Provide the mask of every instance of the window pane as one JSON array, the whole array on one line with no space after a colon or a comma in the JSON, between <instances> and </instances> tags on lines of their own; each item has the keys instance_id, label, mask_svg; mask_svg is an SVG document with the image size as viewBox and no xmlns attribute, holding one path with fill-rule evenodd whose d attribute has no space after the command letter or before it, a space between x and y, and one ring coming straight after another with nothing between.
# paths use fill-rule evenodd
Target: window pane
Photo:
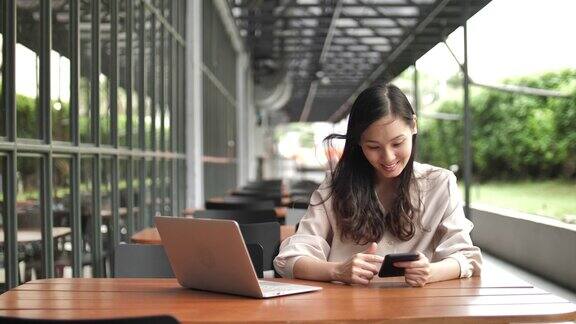
<instances>
[{"instance_id":1,"label":"window pane","mask_svg":"<svg viewBox=\"0 0 576 324\"><path fill-rule=\"evenodd\" d=\"M157 150L163 150L163 100L163 68L163 29L159 20L156 20L155 39L154 49L155 49L155 114L154 126L156 139L155 141Z\"/></svg>"},{"instance_id":2,"label":"window pane","mask_svg":"<svg viewBox=\"0 0 576 324\"><path fill-rule=\"evenodd\" d=\"M181 134L184 130L184 89L184 74L182 70L178 75L178 102L180 118L180 122L178 130ZM180 71L184 66L184 47L178 44L179 66ZM185 151L185 143L182 136L180 136L180 148L179 152L184 153Z\"/></svg>"},{"instance_id":3,"label":"window pane","mask_svg":"<svg viewBox=\"0 0 576 324\"><path fill-rule=\"evenodd\" d=\"M119 70L117 102L118 122L118 142L120 146L127 146L127 124L128 120L127 115L127 95L129 88L127 81L128 74L130 71L127 67L127 49L126 45L127 23L126 14L127 0L122 0L119 2L118 23L118 29L119 33L118 38L118 62Z\"/></svg>"},{"instance_id":4,"label":"window pane","mask_svg":"<svg viewBox=\"0 0 576 324\"><path fill-rule=\"evenodd\" d=\"M133 195L133 199L134 209L133 207L134 215L134 226L135 232L143 228L142 215L143 213L140 212L141 208L140 179L140 173L141 167L140 169L141 161L139 160L133 160L133 176L132 181Z\"/></svg>"},{"instance_id":5,"label":"window pane","mask_svg":"<svg viewBox=\"0 0 576 324\"><path fill-rule=\"evenodd\" d=\"M139 132L139 124L140 108L139 93L142 93L141 85L142 75L142 70L140 67L141 62L140 57L140 49L142 48L139 35L140 25L140 9L142 5L140 2L130 2L133 7L133 14L134 18L133 22L132 47L132 58L133 76L132 83L133 87L132 98L132 143L134 148L141 147L142 143L140 143Z\"/></svg>"},{"instance_id":6,"label":"window pane","mask_svg":"<svg viewBox=\"0 0 576 324\"><path fill-rule=\"evenodd\" d=\"M64 277L68 278L72 277L72 246L70 230L72 226L71 199L71 181L70 177L71 163L71 159L67 158L53 158L53 199L52 203L53 213L53 219L54 253L55 277Z\"/></svg>"},{"instance_id":7,"label":"window pane","mask_svg":"<svg viewBox=\"0 0 576 324\"><path fill-rule=\"evenodd\" d=\"M6 237L4 231L4 225L3 220L6 213L5 209L6 207L5 202L4 191L6 179L5 160L5 156L0 156L0 234L2 237ZM6 272L4 266L6 262L0 262L0 292L4 292L6 289ZM0 245L0 260L6 260L5 258L4 245Z\"/></svg>"},{"instance_id":8,"label":"window pane","mask_svg":"<svg viewBox=\"0 0 576 324\"><path fill-rule=\"evenodd\" d=\"M165 1L163 1L162 10L162 14L167 20L168 21L170 15L171 3L173 1L167 0Z\"/></svg>"},{"instance_id":9,"label":"window pane","mask_svg":"<svg viewBox=\"0 0 576 324\"><path fill-rule=\"evenodd\" d=\"M172 40L171 35L166 28L165 30L164 47L164 77L163 75L164 83L164 90L163 88L164 96L164 147L166 151L172 151L171 142L172 137L171 130L171 101L172 103L171 92L172 69L171 62L171 48Z\"/></svg>"},{"instance_id":10,"label":"window pane","mask_svg":"<svg viewBox=\"0 0 576 324\"><path fill-rule=\"evenodd\" d=\"M166 171L165 168L166 163L164 159L160 159L156 162L158 166L157 169L156 192L156 211L162 215L166 215L164 212L164 208L165 186L164 184Z\"/></svg>"},{"instance_id":11,"label":"window pane","mask_svg":"<svg viewBox=\"0 0 576 324\"><path fill-rule=\"evenodd\" d=\"M145 105L144 109L145 113L145 141L146 143L145 148L151 150L153 147L153 134L152 130L153 124L152 105L154 86L154 64L152 56L154 53L154 35L152 22L154 21L153 16L147 9L145 12L146 25L145 30L145 45L144 49L145 57L144 61L145 63L145 79L146 83L145 98Z\"/></svg>"},{"instance_id":12,"label":"window pane","mask_svg":"<svg viewBox=\"0 0 576 324\"><path fill-rule=\"evenodd\" d=\"M82 157L81 162L80 196L81 198L81 216L82 244L83 254L82 263L83 268L82 275L84 277L92 277L93 273L92 248L94 239L93 232L94 213L93 194L93 157Z\"/></svg>"},{"instance_id":13,"label":"window pane","mask_svg":"<svg viewBox=\"0 0 576 324\"><path fill-rule=\"evenodd\" d=\"M144 214L147 218L144 223L147 224L149 220L151 220L155 213L154 201L152 196L153 182L153 160L146 160L146 170L145 193L145 212Z\"/></svg>"},{"instance_id":14,"label":"window pane","mask_svg":"<svg viewBox=\"0 0 576 324\"><path fill-rule=\"evenodd\" d=\"M92 73L91 69L92 61L92 39L91 34L92 30L91 21L92 21L91 10L92 0L81 0L80 5L80 24L79 28L80 34L80 59L79 100L79 124L80 138L81 142L93 143L93 132L91 120L92 114L90 109L91 105L91 83Z\"/></svg>"},{"instance_id":15,"label":"window pane","mask_svg":"<svg viewBox=\"0 0 576 324\"><path fill-rule=\"evenodd\" d=\"M164 172L164 201L162 214L167 215L176 215L178 214L172 211L172 197L173 199L172 186L173 182L172 181L172 168L173 160L166 160L163 168Z\"/></svg>"},{"instance_id":16,"label":"window pane","mask_svg":"<svg viewBox=\"0 0 576 324\"><path fill-rule=\"evenodd\" d=\"M119 168L118 172L119 180L119 220L120 242L129 243L128 230L127 198L128 186L129 185L127 176L128 160L122 158L119 162Z\"/></svg>"},{"instance_id":17,"label":"window pane","mask_svg":"<svg viewBox=\"0 0 576 324\"><path fill-rule=\"evenodd\" d=\"M21 157L17 159L17 200L16 204L17 224L17 234L19 255L18 256L19 264L25 269L23 274L20 268L18 269L21 281L25 282L36 279L43 278L42 259L42 241L41 230L42 210L40 202L41 174L41 158Z\"/></svg>"},{"instance_id":18,"label":"window pane","mask_svg":"<svg viewBox=\"0 0 576 324\"><path fill-rule=\"evenodd\" d=\"M6 116L7 112L4 103L3 83L4 81L3 71L4 71L3 67L4 63L3 58L3 45L4 41L3 36L3 28L0 27L0 136L6 136ZM4 6L0 6L0 26L4 26L3 17L4 19Z\"/></svg>"},{"instance_id":19,"label":"window pane","mask_svg":"<svg viewBox=\"0 0 576 324\"><path fill-rule=\"evenodd\" d=\"M40 138L40 118L39 95L39 67L40 31L40 4L39 0L17 0L17 28L16 35L18 42L16 45L15 66L17 72L15 76L17 120L17 136L23 138Z\"/></svg>"},{"instance_id":20,"label":"window pane","mask_svg":"<svg viewBox=\"0 0 576 324\"><path fill-rule=\"evenodd\" d=\"M101 179L100 188L101 210L101 249L103 257L104 256L111 256L113 230L112 207L112 166L113 160L110 158L102 158L101 163ZM102 272L105 277L110 277L109 267L105 266ZM101 265L105 265L103 261ZM104 259L107 260L107 257Z\"/></svg>"},{"instance_id":21,"label":"window pane","mask_svg":"<svg viewBox=\"0 0 576 324\"><path fill-rule=\"evenodd\" d=\"M111 46L111 0L102 0L100 13L101 17L100 33L101 45L101 69L99 77L100 101L99 114L100 136L101 144L108 145L112 145L111 126L111 118L110 95L112 67L112 59Z\"/></svg>"},{"instance_id":22,"label":"window pane","mask_svg":"<svg viewBox=\"0 0 576 324\"><path fill-rule=\"evenodd\" d=\"M71 129L70 127L71 113L69 105L70 101L70 77L71 73L70 68L70 17L69 13L70 5L70 0L56 1L52 0L52 33L51 68L51 100L52 136L53 140L62 141L71 141Z\"/></svg>"},{"instance_id":23,"label":"window pane","mask_svg":"<svg viewBox=\"0 0 576 324\"><path fill-rule=\"evenodd\" d=\"M186 199L185 195L186 189L186 161L184 160L179 160L180 162L180 168L178 169L179 193L179 207L180 205L178 212L180 212L186 205L185 199Z\"/></svg>"}]
</instances>

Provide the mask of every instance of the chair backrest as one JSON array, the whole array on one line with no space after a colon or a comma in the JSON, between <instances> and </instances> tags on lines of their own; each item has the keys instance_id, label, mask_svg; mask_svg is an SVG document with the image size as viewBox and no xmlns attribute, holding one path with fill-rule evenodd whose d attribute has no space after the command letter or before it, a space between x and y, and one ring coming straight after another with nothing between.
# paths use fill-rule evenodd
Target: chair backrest
<instances>
[{"instance_id":1,"label":"chair backrest","mask_svg":"<svg viewBox=\"0 0 576 324\"><path fill-rule=\"evenodd\" d=\"M249 182L244 188L255 189L268 188L270 189L281 188L283 180L279 179L271 179L273 180L269 180L253 181Z\"/></svg>"},{"instance_id":2,"label":"chair backrest","mask_svg":"<svg viewBox=\"0 0 576 324\"><path fill-rule=\"evenodd\" d=\"M263 249L263 271L273 270L273 260L278 253L280 242L280 224L277 222L268 222L264 223L239 224L242 235L246 244L260 244Z\"/></svg>"},{"instance_id":3,"label":"chair backrest","mask_svg":"<svg viewBox=\"0 0 576 324\"><path fill-rule=\"evenodd\" d=\"M116 247L114 255L114 276L118 278L168 278L175 277L166 254L162 245L138 244L121 244Z\"/></svg>"},{"instance_id":4,"label":"chair backrest","mask_svg":"<svg viewBox=\"0 0 576 324\"><path fill-rule=\"evenodd\" d=\"M266 209L258 210L225 210L209 209L207 210L198 210L194 211L193 215L195 218L216 219L223 219L234 220L240 224L255 223L272 222L279 221L273 208L266 211Z\"/></svg>"},{"instance_id":5,"label":"chair backrest","mask_svg":"<svg viewBox=\"0 0 576 324\"><path fill-rule=\"evenodd\" d=\"M275 204L272 200L238 199L230 199L226 201L211 201L209 200L205 202L206 209L232 210L260 210L265 209L269 210L275 208ZM233 197L236 198L245 198L243 197Z\"/></svg>"},{"instance_id":6,"label":"chair backrest","mask_svg":"<svg viewBox=\"0 0 576 324\"><path fill-rule=\"evenodd\" d=\"M280 206L282 203L282 194L279 192L263 192L257 191L242 190L238 191L235 191L230 194L232 195L224 198L225 201L231 199L238 200L238 198L245 200L272 200L276 206Z\"/></svg>"}]
</instances>

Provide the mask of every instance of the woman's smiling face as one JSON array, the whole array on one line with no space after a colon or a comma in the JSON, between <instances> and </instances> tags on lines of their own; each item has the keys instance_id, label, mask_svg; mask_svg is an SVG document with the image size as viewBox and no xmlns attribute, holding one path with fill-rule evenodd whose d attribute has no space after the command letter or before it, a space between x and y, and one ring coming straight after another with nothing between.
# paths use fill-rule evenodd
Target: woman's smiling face
<instances>
[{"instance_id":1,"label":"woman's smiling face","mask_svg":"<svg viewBox=\"0 0 576 324\"><path fill-rule=\"evenodd\" d=\"M401 174L410 159L412 150L412 135L416 133L416 124L414 120L414 127L412 127L404 120L395 116L389 115L379 119L373 123L362 133L360 145L366 158L374 168L379 179L383 180L395 178Z\"/></svg>"}]
</instances>

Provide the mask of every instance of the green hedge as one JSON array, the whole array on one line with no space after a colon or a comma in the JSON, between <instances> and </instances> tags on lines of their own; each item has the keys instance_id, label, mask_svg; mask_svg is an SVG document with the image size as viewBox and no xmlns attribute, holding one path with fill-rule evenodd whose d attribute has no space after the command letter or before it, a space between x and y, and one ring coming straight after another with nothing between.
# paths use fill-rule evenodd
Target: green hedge
<instances>
[{"instance_id":1,"label":"green hedge","mask_svg":"<svg viewBox=\"0 0 576 324\"><path fill-rule=\"evenodd\" d=\"M572 95L568 98L550 98L516 94L492 90L474 89L471 101L473 128L472 136L473 148L473 172L477 180L502 179L563 178L576 179L576 70L567 70L560 72L511 80L506 83L545 89L555 89ZM420 160L446 167L455 164L463 166L462 149L463 123L458 121L426 120L420 130ZM462 102L447 101L440 105L439 112L462 114Z\"/></svg>"}]
</instances>

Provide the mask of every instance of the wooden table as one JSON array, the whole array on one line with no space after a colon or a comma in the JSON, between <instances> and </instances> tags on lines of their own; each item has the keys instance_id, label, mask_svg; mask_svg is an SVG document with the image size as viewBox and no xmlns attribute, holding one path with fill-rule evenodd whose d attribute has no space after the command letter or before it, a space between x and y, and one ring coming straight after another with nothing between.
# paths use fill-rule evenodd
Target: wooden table
<instances>
[{"instance_id":1,"label":"wooden table","mask_svg":"<svg viewBox=\"0 0 576 324\"><path fill-rule=\"evenodd\" d=\"M328 321L349 322L362 320L386 323L401 322L450 323L560 321L576 320L576 305L516 279L484 277L449 281L427 285L423 288L410 288L401 283L380 280L367 287L283 279L273 280L318 285L324 287L322 291L263 300L186 289L179 286L175 279L94 279L90 278L66 279L49 279L30 282L0 295L0 315L33 318L62 319L80 319L143 316L170 314L183 323L216 321L221 322L261 322Z\"/></svg>"},{"instance_id":2,"label":"wooden table","mask_svg":"<svg viewBox=\"0 0 576 324\"><path fill-rule=\"evenodd\" d=\"M134 234L131 239L133 243L148 244L161 244L160 236L156 228L146 228ZM280 231L281 241L290 236L294 234L295 230L295 225L280 225Z\"/></svg>"}]
</instances>

